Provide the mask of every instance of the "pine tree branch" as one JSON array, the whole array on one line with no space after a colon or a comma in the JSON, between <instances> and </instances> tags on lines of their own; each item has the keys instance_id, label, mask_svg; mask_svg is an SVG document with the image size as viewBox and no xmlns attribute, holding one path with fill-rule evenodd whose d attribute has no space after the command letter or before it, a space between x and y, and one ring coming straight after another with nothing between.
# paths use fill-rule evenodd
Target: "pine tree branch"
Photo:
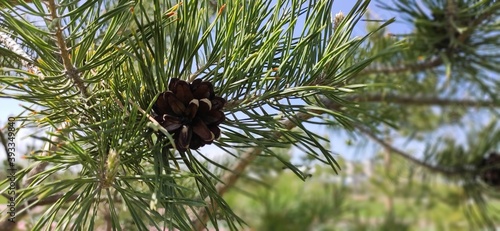
<instances>
[{"instance_id":1,"label":"pine tree branch","mask_svg":"<svg viewBox=\"0 0 500 231\"><path fill-rule=\"evenodd\" d=\"M4 147L5 152L6 156L7 161L9 158L8 143L6 138L2 130L4 129L0 129L0 140L2 144Z\"/></svg>"},{"instance_id":2,"label":"pine tree branch","mask_svg":"<svg viewBox=\"0 0 500 231\"><path fill-rule=\"evenodd\" d=\"M63 34L63 30L60 23L61 19L57 14L57 8L55 0L47 0L48 8L50 12L52 26L55 30L55 36L57 45L60 50L60 56L62 59L66 74L73 82L80 91L85 98L89 98L90 94L88 90L84 84L83 80L80 78L79 73L75 66L73 66L70 56L69 51L66 45L65 38Z\"/></svg>"},{"instance_id":3,"label":"pine tree branch","mask_svg":"<svg viewBox=\"0 0 500 231\"><path fill-rule=\"evenodd\" d=\"M378 137L373 133L367 129L359 125L354 125L360 132L364 134L377 143L389 151L397 154L411 162L417 165L425 168L431 171L442 174L448 176L452 176L463 175L466 170L462 169L451 169L433 165L420 160L405 152L400 150L393 146L387 143L382 139Z\"/></svg>"},{"instance_id":4,"label":"pine tree branch","mask_svg":"<svg viewBox=\"0 0 500 231\"><path fill-rule=\"evenodd\" d=\"M382 102L400 104L406 105L425 106L430 106L428 105L437 106L452 106L475 107L500 107L500 102L492 100L479 100L457 99L450 99L435 97L417 97L407 96L389 95L385 95L382 94L378 95L372 95L352 97L348 99L349 101L360 102ZM331 102L328 104L332 105L335 104Z\"/></svg>"},{"instance_id":5,"label":"pine tree branch","mask_svg":"<svg viewBox=\"0 0 500 231\"><path fill-rule=\"evenodd\" d=\"M56 42L61 52L60 56L63 62L67 75L75 84L80 91L86 98L90 97L89 93L78 73L77 69L73 66L70 58L69 51L66 45L65 39L63 35L63 31L60 23L60 19L57 14L57 8L54 0L48 0L46 2L51 15L52 25L55 29ZM27 186L33 182L34 176L45 170L49 163L47 162L40 162L29 172L23 182L22 186ZM0 32L0 42L7 41L11 43L10 49L17 54L29 60L30 58L20 47L15 41L9 41L10 37ZM57 150L57 145L53 145L61 142L60 136L52 136L51 142L47 142L41 155L49 155L49 153ZM27 66L28 70L33 69L33 72L37 74L43 80L43 76L38 68L26 62L26 65L23 61L23 65ZM58 130L61 130L67 127L67 124L63 124Z\"/></svg>"},{"instance_id":6,"label":"pine tree branch","mask_svg":"<svg viewBox=\"0 0 500 231\"><path fill-rule=\"evenodd\" d=\"M406 72L419 72L438 67L439 66L443 64L443 60L440 58L433 58L433 59L423 62L415 64L408 64L391 67L378 67L368 68L364 70L359 73L360 76L364 75L373 74L394 74Z\"/></svg>"},{"instance_id":7,"label":"pine tree branch","mask_svg":"<svg viewBox=\"0 0 500 231\"><path fill-rule=\"evenodd\" d=\"M371 95L352 96L345 99L350 102L358 102L389 103L406 105L421 106L458 106L475 108L486 107L500 107L500 101L492 100L485 100L455 99L451 99L436 97L431 97L421 96L417 97L413 96L398 95L392 94L375 94ZM342 106L324 97L320 97L325 105L329 108L337 110ZM250 100L245 99L243 100L231 100L226 104L226 108L231 109L242 103L249 101ZM252 98L258 98L256 96Z\"/></svg>"},{"instance_id":8,"label":"pine tree branch","mask_svg":"<svg viewBox=\"0 0 500 231\"><path fill-rule=\"evenodd\" d=\"M31 57L25 53L19 44L7 34L0 31L0 43L3 43L5 47L18 55L22 57L27 60L21 60L21 64L30 72L36 74L39 78L43 80L45 76L41 72L36 66L32 64ZM48 164L48 162L41 162L30 171L27 175L22 185L25 186L29 185L33 180L31 178L44 170ZM57 150L57 146L47 143L42 155L48 155L48 151L49 152ZM60 137L54 137L51 139L53 143L60 143ZM64 124L61 129L65 128Z\"/></svg>"},{"instance_id":9,"label":"pine tree branch","mask_svg":"<svg viewBox=\"0 0 500 231\"><path fill-rule=\"evenodd\" d=\"M31 73L33 73L43 80L44 76L38 68L34 65L30 57L24 51L19 44L7 34L3 32L0 32L0 43L3 43L5 47L23 58L20 60L22 65ZM22 184L23 186L27 186L33 182L35 176L41 172L43 172L49 163L47 162L40 162L27 174ZM49 152L57 151L57 145L52 145L61 141L59 136L52 136L50 144L48 141L44 148L42 155L49 155ZM51 204L55 202L64 195L55 195L47 198L43 200L36 202L36 199L32 199L28 201L28 205L36 203L34 206L44 205ZM6 230L14 230L17 223L9 221L7 218L6 220L0 222L0 231ZM18 220L27 214L27 210L15 215L17 220ZM26 206L22 206L15 209L19 210L23 210ZM4 140L3 134L0 134L2 137L2 144ZM65 127L64 125L60 128L62 129Z\"/></svg>"}]
</instances>

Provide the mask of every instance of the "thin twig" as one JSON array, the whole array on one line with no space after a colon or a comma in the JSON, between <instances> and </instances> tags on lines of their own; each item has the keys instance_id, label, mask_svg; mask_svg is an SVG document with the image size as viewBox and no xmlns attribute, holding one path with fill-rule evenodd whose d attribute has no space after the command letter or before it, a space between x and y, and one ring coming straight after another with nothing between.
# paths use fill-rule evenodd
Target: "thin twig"
<instances>
[{"instance_id":1,"label":"thin twig","mask_svg":"<svg viewBox=\"0 0 500 231\"><path fill-rule=\"evenodd\" d=\"M367 129L361 126L355 125L356 128L371 139L373 140L386 149L391 152L399 155L413 163L417 165L425 168L434 172L440 173L449 176L457 175L461 175L463 174L463 170L459 171L454 169L446 168L440 167L442 166L437 166L427 163L416 158L409 154L394 147L378 137L370 131Z\"/></svg>"},{"instance_id":2,"label":"thin twig","mask_svg":"<svg viewBox=\"0 0 500 231\"><path fill-rule=\"evenodd\" d=\"M407 64L394 67L378 67L368 68L364 70L359 73L360 76L370 74L394 74L406 72L418 72L423 71L437 67L443 64L443 62L441 58L435 58L421 63L413 64Z\"/></svg>"},{"instance_id":3,"label":"thin twig","mask_svg":"<svg viewBox=\"0 0 500 231\"><path fill-rule=\"evenodd\" d=\"M6 159L10 159L9 158L8 152L9 154L8 147L8 143L2 130L1 128L0 131L0 140L1 142L4 147L4 148L6 155Z\"/></svg>"},{"instance_id":4,"label":"thin twig","mask_svg":"<svg viewBox=\"0 0 500 231\"><path fill-rule=\"evenodd\" d=\"M79 90L80 90L81 94L87 98L89 98L90 94L88 90L84 84L83 80L80 78L78 70L73 66L68 49L66 45L65 38L63 34L63 30L60 23L60 18L57 14L57 8L56 4L54 0L47 0L49 12L50 10L51 20L55 29L55 34L57 46L59 47L60 51L60 56L63 62L65 68L66 74L74 83Z\"/></svg>"},{"instance_id":5,"label":"thin twig","mask_svg":"<svg viewBox=\"0 0 500 231\"><path fill-rule=\"evenodd\" d=\"M426 106L453 106L476 107L500 107L500 101L482 100L456 99L445 99L437 97L429 97L421 96L423 97L409 96L387 95L377 95L357 96L348 98L349 101L360 102L379 102L401 104L405 105Z\"/></svg>"}]
</instances>

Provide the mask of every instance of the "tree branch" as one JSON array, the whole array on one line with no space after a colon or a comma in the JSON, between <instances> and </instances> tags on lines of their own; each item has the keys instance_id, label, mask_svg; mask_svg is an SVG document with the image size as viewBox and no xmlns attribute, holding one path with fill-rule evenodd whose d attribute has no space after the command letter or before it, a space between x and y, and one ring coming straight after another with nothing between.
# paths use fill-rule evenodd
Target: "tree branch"
<instances>
[{"instance_id":1,"label":"tree branch","mask_svg":"<svg viewBox=\"0 0 500 231\"><path fill-rule=\"evenodd\" d=\"M359 125L355 125L356 128L371 139L389 151L397 154L401 156L411 162L417 165L425 168L434 172L440 173L449 176L459 175L463 175L463 169L461 170L448 168L444 168L440 166L435 166L420 160L414 157L409 154L402 151L385 142L384 140L379 138L374 134L367 129Z\"/></svg>"},{"instance_id":2,"label":"tree branch","mask_svg":"<svg viewBox=\"0 0 500 231\"><path fill-rule=\"evenodd\" d=\"M359 75L378 74L394 74L406 72L418 72L434 68L439 66L443 64L443 62L441 58L436 58L420 63L408 65L403 65L392 67L378 67L368 68L360 72Z\"/></svg>"},{"instance_id":3,"label":"tree branch","mask_svg":"<svg viewBox=\"0 0 500 231\"><path fill-rule=\"evenodd\" d=\"M373 102L378 103L382 102L398 104L418 106L454 106L473 107L477 108L482 107L500 107L500 101L490 100L485 100L455 99L451 99L435 97L431 97L421 96L422 97L400 95L400 96L393 94L388 95L384 94L374 94L372 95L362 95L347 97L346 100L352 102ZM341 106L324 98L324 104L329 108L338 110ZM227 108L232 108L248 100L232 100L227 103Z\"/></svg>"},{"instance_id":4,"label":"tree branch","mask_svg":"<svg viewBox=\"0 0 500 231\"><path fill-rule=\"evenodd\" d=\"M60 19L57 13L57 8L54 0L46 1L50 13L52 25L55 29L55 33L56 43L60 50L60 56L63 62L67 76L72 80L76 87L80 90L81 94L87 98L89 98L90 94L84 84L83 80L81 79L77 70L72 64L70 57L69 51L66 45L65 39L63 35L63 30L60 23ZM31 60L29 56L22 50L20 46L7 35L4 33L0 32L0 41L7 45L5 46L17 54L28 60ZM36 175L44 171L47 166L48 166L49 162L40 162L27 174L22 185L27 186L31 184L35 178ZM58 148L56 144L61 142L60 136L51 136L51 142L46 142L42 156L49 155L49 153L57 150ZM35 73L43 80L43 75L37 67L26 61L21 61L23 65L27 67L29 71ZM67 124L63 124L58 130L61 130L67 127ZM0 226L0 231L3 226Z\"/></svg>"},{"instance_id":5,"label":"tree branch","mask_svg":"<svg viewBox=\"0 0 500 231\"><path fill-rule=\"evenodd\" d=\"M79 75L78 70L73 66L68 49L66 45L65 39L63 34L63 30L60 23L60 18L57 14L57 8L54 0L47 0L48 8L50 12L52 25L55 29L56 42L61 52L60 57L62 58L63 64L65 68L66 74L74 83L79 90L80 90L81 94L87 98L89 98L90 94L87 89Z\"/></svg>"},{"instance_id":6,"label":"tree branch","mask_svg":"<svg viewBox=\"0 0 500 231\"><path fill-rule=\"evenodd\" d=\"M2 130L4 129L0 129L0 140L2 144L4 147L4 148L6 155L6 159L8 159L9 158L8 143Z\"/></svg>"},{"instance_id":7,"label":"tree branch","mask_svg":"<svg viewBox=\"0 0 500 231\"><path fill-rule=\"evenodd\" d=\"M500 107L500 101L480 100L458 99L446 99L435 97L419 97L409 96L387 95L377 95L357 96L348 98L349 101L362 102L383 102L400 104L422 106L426 106L430 105L437 106L451 106L478 107Z\"/></svg>"},{"instance_id":8,"label":"tree branch","mask_svg":"<svg viewBox=\"0 0 500 231\"><path fill-rule=\"evenodd\" d=\"M31 58L26 54L19 44L8 35L3 32L0 32L0 43L4 43L5 47L23 58L20 63L31 73L36 74L39 78L43 80L44 76L38 68L34 64L33 66ZM47 162L40 162L27 174L22 184L23 186L27 186L31 184L35 178L33 177L45 170L45 169L49 163ZM59 136L54 136L51 138L51 142L47 142L41 155L45 156L50 154L49 153L57 150L58 146L53 144L62 142ZM57 201L57 200L64 195L54 195L47 198L43 200L36 202L37 200L36 198L28 201L28 205L36 203L34 206L44 205L53 203ZM14 230L16 223L10 221L7 219L0 223L0 230ZM16 220L23 216L27 214L28 210L24 210L21 214L16 214ZM2 137L2 144L4 140L3 134L0 130L1 139ZM26 206L22 206L16 209L23 210ZM64 129L67 125L63 125L60 129Z\"/></svg>"}]
</instances>

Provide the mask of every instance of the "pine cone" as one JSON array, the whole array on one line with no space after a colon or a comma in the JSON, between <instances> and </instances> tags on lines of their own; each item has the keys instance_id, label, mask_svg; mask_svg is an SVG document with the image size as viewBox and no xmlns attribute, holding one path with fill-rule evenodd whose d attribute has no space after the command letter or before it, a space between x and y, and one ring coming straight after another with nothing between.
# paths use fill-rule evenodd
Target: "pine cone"
<instances>
[{"instance_id":1,"label":"pine cone","mask_svg":"<svg viewBox=\"0 0 500 231\"><path fill-rule=\"evenodd\" d=\"M177 150L182 152L187 150L188 148L197 149L207 144L211 144L214 140L220 137L221 131L218 126L225 120L225 116L222 110L226 101L221 97L215 96L213 86L210 82L204 81L197 79L191 83L176 78L172 78L168 87L169 90L160 94L153 108L157 115L155 119L161 125L173 136Z\"/></svg>"},{"instance_id":2,"label":"pine cone","mask_svg":"<svg viewBox=\"0 0 500 231\"><path fill-rule=\"evenodd\" d=\"M496 153L490 153L488 157L488 158L483 159L479 166L481 179L487 184L494 187L499 187L500 185L500 155Z\"/></svg>"}]
</instances>

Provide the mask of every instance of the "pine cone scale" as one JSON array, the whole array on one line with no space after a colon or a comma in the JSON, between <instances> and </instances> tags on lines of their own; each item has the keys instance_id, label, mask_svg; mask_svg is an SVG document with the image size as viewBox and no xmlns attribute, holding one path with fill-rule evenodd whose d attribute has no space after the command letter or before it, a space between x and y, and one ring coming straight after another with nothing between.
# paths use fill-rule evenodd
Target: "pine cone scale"
<instances>
[{"instance_id":1,"label":"pine cone scale","mask_svg":"<svg viewBox=\"0 0 500 231\"><path fill-rule=\"evenodd\" d=\"M210 141L214 139L215 137L215 136L210 130L204 122L200 120L198 120L194 123L193 128L193 130L195 134L199 136L203 141Z\"/></svg>"}]
</instances>

